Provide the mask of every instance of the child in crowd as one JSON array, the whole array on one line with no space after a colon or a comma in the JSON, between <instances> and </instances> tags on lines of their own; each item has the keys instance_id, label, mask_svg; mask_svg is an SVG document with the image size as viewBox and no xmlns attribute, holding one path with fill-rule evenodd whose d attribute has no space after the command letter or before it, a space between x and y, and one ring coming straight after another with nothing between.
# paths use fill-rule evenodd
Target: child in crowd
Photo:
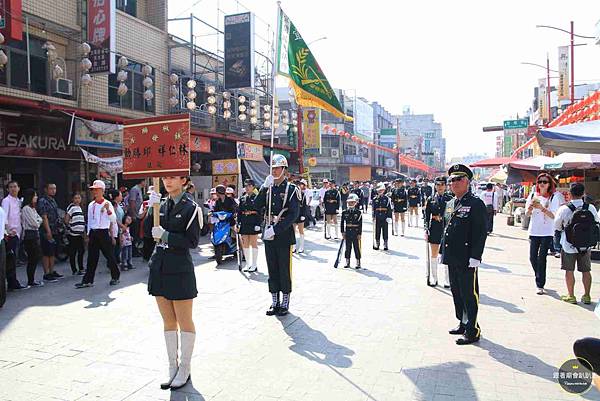
<instances>
[{"instance_id":1,"label":"child in crowd","mask_svg":"<svg viewBox=\"0 0 600 401\"><path fill-rule=\"evenodd\" d=\"M126 271L135 268L132 264L132 237L130 233L130 226L132 223L132 219L130 215L125 215L123 219L123 226L122 231L120 236L121 254L121 270Z\"/></svg>"}]
</instances>

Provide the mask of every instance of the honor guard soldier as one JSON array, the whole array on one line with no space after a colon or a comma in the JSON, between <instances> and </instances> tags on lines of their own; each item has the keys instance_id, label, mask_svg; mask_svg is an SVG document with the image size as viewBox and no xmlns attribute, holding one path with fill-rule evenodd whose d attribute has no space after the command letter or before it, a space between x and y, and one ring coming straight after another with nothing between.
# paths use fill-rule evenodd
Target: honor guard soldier
<instances>
[{"instance_id":1,"label":"honor guard soldier","mask_svg":"<svg viewBox=\"0 0 600 401\"><path fill-rule=\"evenodd\" d=\"M429 179L424 177L423 182L421 188L421 205L425 205L426 200L430 198L433 194L433 190L431 186L429 184Z\"/></svg>"},{"instance_id":2,"label":"honor guard soldier","mask_svg":"<svg viewBox=\"0 0 600 401\"><path fill-rule=\"evenodd\" d=\"M413 226L413 215L414 217L414 226L418 228L418 209L421 202L421 193L418 187L417 188L417 183L416 179L412 179L410 186L407 191L408 198L409 214L409 221L408 223L409 227Z\"/></svg>"},{"instance_id":3,"label":"honor guard soldier","mask_svg":"<svg viewBox=\"0 0 600 401\"><path fill-rule=\"evenodd\" d=\"M352 248L354 248L354 252L356 260L356 269L361 269L361 246L362 224L362 214L359 208L355 206L359 203L359 197L353 193L349 195L347 202L347 209L342 212L341 223L341 231L346 243L345 253L346 263L345 268L350 268L350 261Z\"/></svg>"},{"instance_id":4,"label":"honor guard soldier","mask_svg":"<svg viewBox=\"0 0 600 401\"><path fill-rule=\"evenodd\" d=\"M384 184L380 183L377 187L377 195L373 202L373 219L375 222L375 242L372 248L378 250L380 246L380 237L383 230L384 250L388 250L388 224L392 222L392 203L389 197L385 195L386 188Z\"/></svg>"},{"instance_id":5,"label":"honor guard soldier","mask_svg":"<svg viewBox=\"0 0 600 401\"><path fill-rule=\"evenodd\" d=\"M356 184L352 186L351 184L351 193L354 193L356 196L357 194L358 202L358 206L360 207L363 203L363 196L362 191L360 188L359 182L356 182Z\"/></svg>"},{"instance_id":6,"label":"honor guard soldier","mask_svg":"<svg viewBox=\"0 0 600 401\"><path fill-rule=\"evenodd\" d=\"M283 155L274 154L271 161L272 175L268 175L255 201L255 207L259 209L265 207L267 215L268 223L264 231L263 238L269 277L268 281L269 291L272 296L272 304L266 314L270 316L274 315L283 316L288 313L292 283L291 277L292 271L292 246L296 243L293 226L299 215L299 209L300 195L297 187L286 179L286 171L288 167L287 159ZM271 204L269 208L269 197Z\"/></svg>"},{"instance_id":7,"label":"honor guard soldier","mask_svg":"<svg viewBox=\"0 0 600 401\"><path fill-rule=\"evenodd\" d=\"M401 179L394 180L394 188L391 193L391 199L393 204L394 212L394 219L393 223L395 226L395 232L397 236L398 234L399 219L401 221L401 236L404 236L405 232L405 213L408 207L408 195Z\"/></svg>"},{"instance_id":8,"label":"honor guard soldier","mask_svg":"<svg viewBox=\"0 0 600 401\"><path fill-rule=\"evenodd\" d=\"M425 219L426 239L430 248L430 253L428 281L428 285L432 286L436 286L438 282L438 258L439 250L444 228L444 217L446 209L446 204L453 198L446 190L446 185L447 179L443 176L435 178L435 188L436 192L426 200L424 209ZM447 266L443 265L444 279L444 288L450 288L448 272Z\"/></svg>"},{"instance_id":9,"label":"honor guard soldier","mask_svg":"<svg viewBox=\"0 0 600 401\"><path fill-rule=\"evenodd\" d=\"M299 210L299 214L297 219L294 223L294 230L298 229L298 234L297 245L294 247L293 252L304 253L304 241L305 237L304 233L304 229L306 218L310 214L308 203L306 192L305 192L307 183L305 179L300 179L302 180L295 182L299 190L300 197Z\"/></svg>"},{"instance_id":10,"label":"honor guard soldier","mask_svg":"<svg viewBox=\"0 0 600 401\"><path fill-rule=\"evenodd\" d=\"M326 219L325 226L325 238L327 239L331 238L330 230L330 226L333 226L334 229L335 239L338 239L337 214L340 207L341 201L340 195L339 191L335 187L335 181L331 180L328 184L330 188L325 192L324 197L325 219Z\"/></svg>"},{"instance_id":11,"label":"honor guard soldier","mask_svg":"<svg viewBox=\"0 0 600 401\"><path fill-rule=\"evenodd\" d=\"M260 211L256 208L255 201L257 195L255 191L255 184L253 180L249 179L244 181L245 187L245 194L240 198L237 216L237 221L239 225L238 229L242 242L241 246L246 262L243 272L257 272L258 247L257 243L258 235L261 231L261 227L262 217ZM252 256L249 255L252 247Z\"/></svg>"},{"instance_id":12,"label":"honor guard soldier","mask_svg":"<svg viewBox=\"0 0 600 401\"><path fill-rule=\"evenodd\" d=\"M483 202L469 191L470 184L473 174L469 168L461 164L455 164L448 171L451 189L455 196L452 200L447 203L446 212L449 216L442 239L442 263L448 265L451 289L455 308L456 317L460 322L456 328L449 331L450 334L463 335L455 342L460 345L470 344L479 341L481 332L478 322L479 290L478 281L478 268L481 261L487 235L486 208Z\"/></svg>"}]
</instances>

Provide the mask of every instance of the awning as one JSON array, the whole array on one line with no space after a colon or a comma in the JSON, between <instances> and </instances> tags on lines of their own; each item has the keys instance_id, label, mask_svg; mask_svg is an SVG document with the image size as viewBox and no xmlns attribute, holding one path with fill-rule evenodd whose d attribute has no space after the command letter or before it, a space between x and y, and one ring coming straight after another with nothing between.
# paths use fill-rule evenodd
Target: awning
<instances>
[{"instance_id":1,"label":"awning","mask_svg":"<svg viewBox=\"0 0 600 401\"><path fill-rule=\"evenodd\" d=\"M545 164L554 162L554 158L545 156L538 156L529 158L526 159L514 160L508 163L509 166L515 169L526 170L540 170L544 169Z\"/></svg>"},{"instance_id":2,"label":"awning","mask_svg":"<svg viewBox=\"0 0 600 401\"><path fill-rule=\"evenodd\" d=\"M499 158L494 158L481 160L474 163L470 165L470 167L477 168L482 168L497 167L502 165L507 164L511 161L515 160L509 157L497 157Z\"/></svg>"},{"instance_id":3,"label":"awning","mask_svg":"<svg viewBox=\"0 0 600 401\"><path fill-rule=\"evenodd\" d=\"M548 170L559 169L563 170L580 169L591 169L600 166L600 154L565 153L563 153L553 158L551 163L545 163L543 168Z\"/></svg>"},{"instance_id":4,"label":"awning","mask_svg":"<svg viewBox=\"0 0 600 401\"><path fill-rule=\"evenodd\" d=\"M536 135L539 145L545 150L550 150L559 153L574 153L595 154L600 153L600 120L586 122L549 128L540 130Z\"/></svg>"}]
</instances>

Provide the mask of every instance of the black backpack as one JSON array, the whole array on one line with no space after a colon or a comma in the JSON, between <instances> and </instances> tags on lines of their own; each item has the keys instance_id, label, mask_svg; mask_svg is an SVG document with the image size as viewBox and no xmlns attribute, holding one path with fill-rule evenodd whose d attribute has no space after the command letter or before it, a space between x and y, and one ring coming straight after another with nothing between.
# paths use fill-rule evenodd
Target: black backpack
<instances>
[{"instance_id":1,"label":"black backpack","mask_svg":"<svg viewBox=\"0 0 600 401\"><path fill-rule=\"evenodd\" d=\"M584 252L596 245L600 239L600 228L589 208L589 204L585 203L579 208L575 207L570 201L567 205L572 212L573 210L573 215L569 223L565 228L565 232L567 241L580 252Z\"/></svg>"}]
</instances>

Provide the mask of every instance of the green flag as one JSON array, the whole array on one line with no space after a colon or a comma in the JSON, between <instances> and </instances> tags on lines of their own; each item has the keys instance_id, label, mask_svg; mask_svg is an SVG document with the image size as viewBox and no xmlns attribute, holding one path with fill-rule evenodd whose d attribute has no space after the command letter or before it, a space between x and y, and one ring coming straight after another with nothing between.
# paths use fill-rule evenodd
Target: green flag
<instances>
[{"instance_id":1,"label":"green flag","mask_svg":"<svg viewBox=\"0 0 600 401\"><path fill-rule=\"evenodd\" d=\"M279 9L279 24L277 58L277 73L288 77L295 93L296 101L301 107L316 107L325 110L338 117L352 120L352 118L345 115L344 111L338 99L312 53L291 20Z\"/></svg>"}]
</instances>

